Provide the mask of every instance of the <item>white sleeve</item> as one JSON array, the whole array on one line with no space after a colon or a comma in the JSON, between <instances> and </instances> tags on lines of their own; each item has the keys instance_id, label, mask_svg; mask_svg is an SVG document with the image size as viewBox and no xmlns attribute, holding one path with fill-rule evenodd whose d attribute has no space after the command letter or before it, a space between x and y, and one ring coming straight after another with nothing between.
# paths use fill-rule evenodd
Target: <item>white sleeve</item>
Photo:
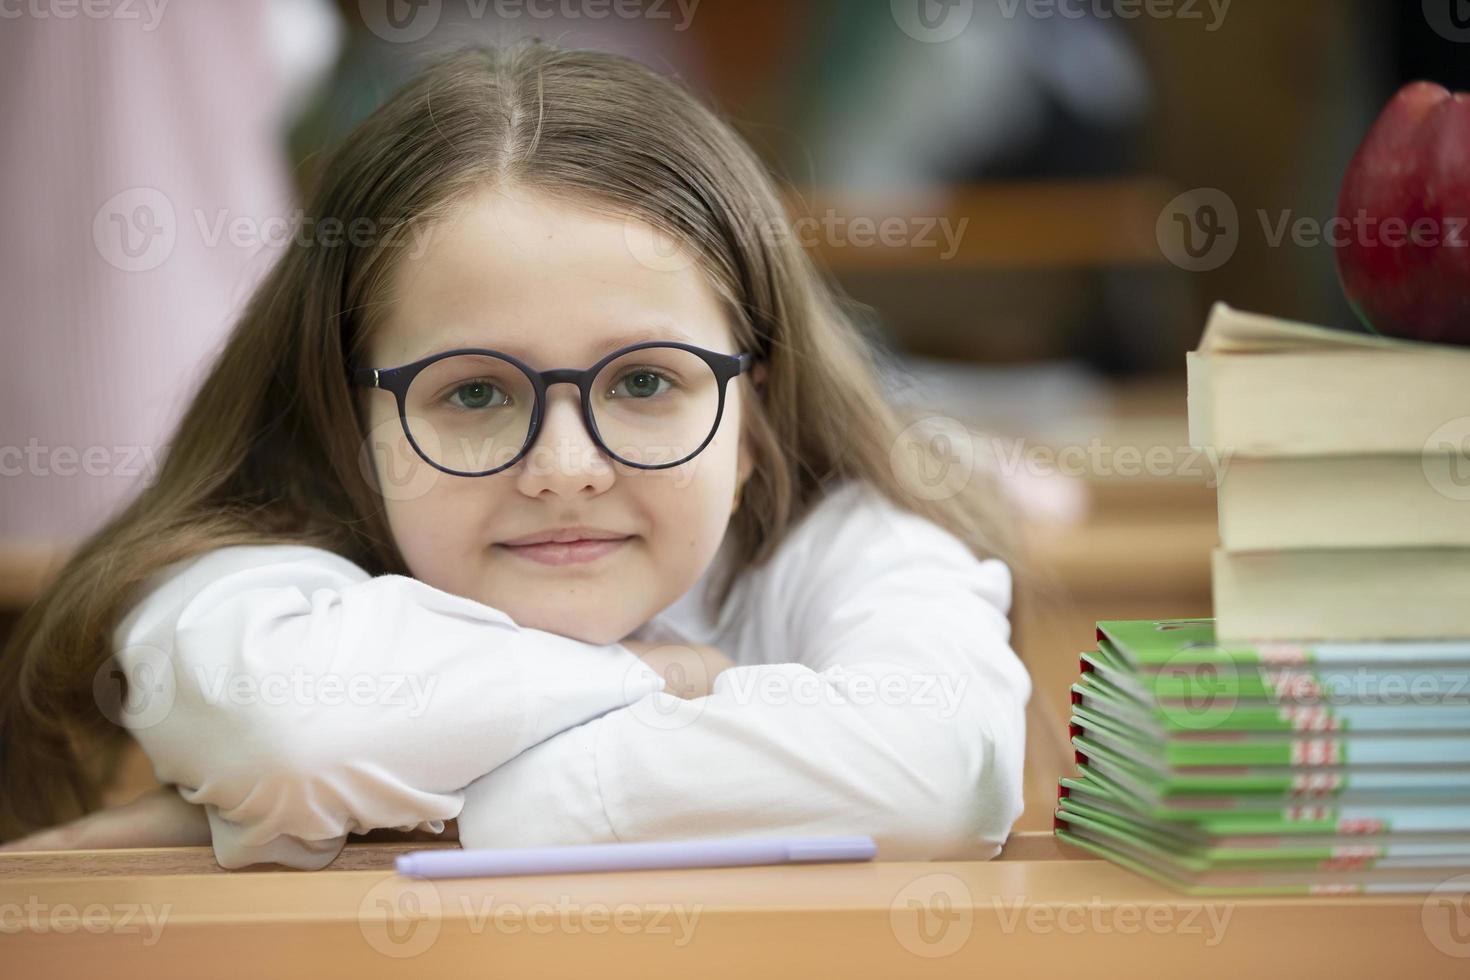
<instances>
[{"instance_id":1,"label":"white sleeve","mask_svg":"<svg viewBox=\"0 0 1470 980\"><path fill-rule=\"evenodd\" d=\"M328 551L303 545L226 546L162 571L114 632L115 666L128 681L128 697L112 708L147 753L161 782L177 784L183 799L206 806L216 858L227 869L265 861L314 870L332 861L350 833L383 827L443 829L443 821L459 815L465 785L538 742L665 687L661 677L622 645L599 646L520 626L501 611L400 575L369 576L362 568Z\"/></svg>"},{"instance_id":2,"label":"white sleeve","mask_svg":"<svg viewBox=\"0 0 1470 980\"><path fill-rule=\"evenodd\" d=\"M757 652L759 662L730 669L717 678L710 697L686 701L660 691L535 746L467 787L458 833L465 848L774 834L869 834L883 860L983 859L995 856L1021 811L1028 675L1009 645L1010 571L1000 560L978 560L958 539L933 522L884 502L846 513L832 511L806 529L763 588L772 644L784 637L789 650Z\"/></svg>"}]
</instances>

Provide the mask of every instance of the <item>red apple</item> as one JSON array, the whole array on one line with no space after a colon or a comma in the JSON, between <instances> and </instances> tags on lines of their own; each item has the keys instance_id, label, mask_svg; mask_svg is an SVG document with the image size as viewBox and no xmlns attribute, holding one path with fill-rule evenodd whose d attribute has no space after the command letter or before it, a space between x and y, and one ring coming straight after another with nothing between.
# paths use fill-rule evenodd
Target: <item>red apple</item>
<instances>
[{"instance_id":1,"label":"red apple","mask_svg":"<svg viewBox=\"0 0 1470 980\"><path fill-rule=\"evenodd\" d=\"M1354 156L1345 175L1337 205L1338 226L1332 236L1340 280L1350 303L1366 325L1380 334L1470 346L1470 93L1451 93L1440 85L1422 81L1404 86L1387 105Z\"/></svg>"}]
</instances>

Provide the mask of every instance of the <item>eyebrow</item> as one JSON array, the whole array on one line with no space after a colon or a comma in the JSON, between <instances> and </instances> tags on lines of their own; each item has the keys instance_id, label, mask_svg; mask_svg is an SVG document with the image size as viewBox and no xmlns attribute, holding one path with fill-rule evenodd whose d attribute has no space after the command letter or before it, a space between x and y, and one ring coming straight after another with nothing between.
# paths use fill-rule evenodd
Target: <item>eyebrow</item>
<instances>
[{"instance_id":1,"label":"eyebrow","mask_svg":"<svg viewBox=\"0 0 1470 980\"><path fill-rule=\"evenodd\" d=\"M703 347L703 343L676 328L662 328L618 335L604 340L589 350L588 365L617 349L646 341L671 340ZM404 363L412 363L445 351L462 348L480 348L501 351L529 363L531 359L525 349L514 345L483 344L465 340L453 340L445 344L409 357Z\"/></svg>"}]
</instances>

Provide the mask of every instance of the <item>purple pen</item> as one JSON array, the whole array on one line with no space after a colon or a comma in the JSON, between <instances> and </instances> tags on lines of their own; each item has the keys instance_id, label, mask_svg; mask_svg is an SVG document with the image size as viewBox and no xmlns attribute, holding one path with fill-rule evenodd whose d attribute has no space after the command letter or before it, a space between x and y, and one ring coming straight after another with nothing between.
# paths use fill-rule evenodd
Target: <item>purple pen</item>
<instances>
[{"instance_id":1,"label":"purple pen","mask_svg":"<svg viewBox=\"0 0 1470 980\"><path fill-rule=\"evenodd\" d=\"M869 861L876 855L876 845L870 836L841 836L712 838L666 841L513 848L421 850L398 856L394 865L400 875L428 878L521 875L818 862Z\"/></svg>"}]
</instances>

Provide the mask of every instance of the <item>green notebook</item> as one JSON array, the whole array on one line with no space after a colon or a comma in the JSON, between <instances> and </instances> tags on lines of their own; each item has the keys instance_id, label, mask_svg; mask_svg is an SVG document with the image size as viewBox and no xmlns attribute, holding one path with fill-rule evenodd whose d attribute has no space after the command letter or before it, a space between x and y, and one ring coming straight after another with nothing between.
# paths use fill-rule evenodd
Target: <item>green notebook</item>
<instances>
[{"instance_id":1,"label":"green notebook","mask_svg":"<svg viewBox=\"0 0 1470 980\"><path fill-rule=\"evenodd\" d=\"M1383 867L1335 870L1272 870L1240 869L1193 871L1158 850L1140 847L1118 835L1103 834L1094 828L1069 825L1055 831L1058 838L1189 895L1245 896L1250 895L1301 895L1391 893L1419 893L1457 888L1456 893L1470 893L1470 877L1454 868Z\"/></svg>"},{"instance_id":2,"label":"green notebook","mask_svg":"<svg viewBox=\"0 0 1470 980\"><path fill-rule=\"evenodd\" d=\"M1470 666L1425 665L1269 666L1255 664L1173 663L1138 669L1107 638L1099 638L1098 649L1080 654L1082 672L1095 672L1135 699L1147 702L1185 702L1210 725L1242 701L1289 705L1344 705L1375 704L1403 707L1430 703L1470 707Z\"/></svg>"},{"instance_id":3,"label":"green notebook","mask_svg":"<svg viewBox=\"0 0 1470 980\"><path fill-rule=\"evenodd\" d=\"M1260 794L1304 800L1318 799L1348 790L1381 793L1470 793L1470 766L1272 766L1226 765L1187 767L1164 767L1146 754L1143 746L1133 741L1101 738L1098 732L1075 733L1070 740L1080 757L1100 772L1126 784L1131 784L1150 796Z\"/></svg>"},{"instance_id":4,"label":"green notebook","mask_svg":"<svg viewBox=\"0 0 1470 980\"><path fill-rule=\"evenodd\" d=\"M1350 834L1357 836L1390 833L1470 833L1470 796L1459 797L1348 793L1331 799L1286 803L1277 798L1262 796L1171 796L1158 798L1141 795L1086 765L1078 765L1080 776L1060 779L1059 795L1097 807L1115 809L1148 821L1173 822L1179 835L1195 835L1195 839L1271 834L1292 836Z\"/></svg>"},{"instance_id":5,"label":"green notebook","mask_svg":"<svg viewBox=\"0 0 1470 980\"><path fill-rule=\"evenodd\" d=\"M1232 644L1222 645L1216 642L1213 619L1101 621L1096 624L1098 640L1107 639L1133 670L1152 670L1170 666L1202 664L1229 666L1380 665L1396 669L1408 665L1444 665L1470 669L1470 640L1424 641L1381 643L1281 643L1250 645Z\"/></svg>"},{"instance_id":6,"label":"green notebook","mask_svg":"<svg viewBox=\"0 0 1470 980\"><path fill-rule=\"evenodd\" d=\"M1470 705L1432 703L1411 705L1381 704L1317 705L1241 699L1229 705L1200 704L1182 699L1162 701L1131 693L1108 679L1104 671L1087 671L1071 689L1073 702L1159 739L1177 732L1209 731L1214 728L1263 732L1351 732L1470 731Z\"/></svg>"},{"instance_id":7,"label":"green notebook","mask_svg":"<svg viewBox=\"0 0 1470 980\"><path fill-rule=\"evenodd\" d=\"M1470 733L1367 733L1344 735L1336 733L1256 732L1216 728L1165 733L1151 727L1140 731L1114 715L1076 704L1073 708L1071 723L1100 745L1120 751L1154 769L1226 766L1308 767L1339 766L1470 766Z\"/></svg>"},{"instance_id":8,"label":"green notebook","mask_svg":"<svg viewBox=\"0 0 1470 980\"><path fill-rule=\"evenodd\" d=\"M1457 835L1455 839L1432 845L1412 845L1387 838L1365 845L1344 834L1339 836L1345 843L1326 846L1310 846L1265 835L1260 840L1275 842L1277 846L1246 847L1193 844L1171 835L1165 828L1143 824L1102 811L1094 811L1081 804L1072 803L1058 808L1056 818L1074 828L1090 829L1094 836L1121 841L1174 867L1178 873L1195 874L1216 870L1331 871L1377 869L1384 870L1470 868L1470 834Z\"/></svg>"}]
</instances>

